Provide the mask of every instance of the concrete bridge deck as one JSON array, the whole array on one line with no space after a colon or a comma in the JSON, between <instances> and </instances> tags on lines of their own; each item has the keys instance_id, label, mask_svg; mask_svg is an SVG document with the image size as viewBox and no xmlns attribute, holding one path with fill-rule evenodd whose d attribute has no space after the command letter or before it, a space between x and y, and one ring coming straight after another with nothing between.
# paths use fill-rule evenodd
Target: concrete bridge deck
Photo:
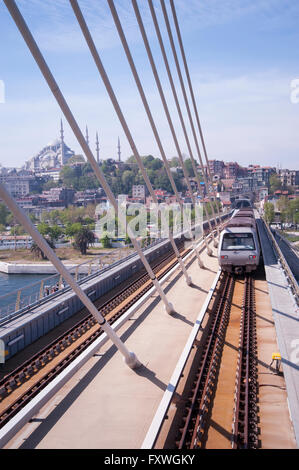
<instances>
[{"instance_id":1,"label":"concrete bridge deck","mask_svg":"<svg viewBox=\"0 0 299 470\"><path fill-rule=\"evenodd\" d=\"M203 270L198 267L196 258L192 257L188 271L192 277L193 287L187 287L184 279L178 271L173 274L165 286L165 290L169 299L176 308L177 313L171 316L167 315L159 298L156 293L140 309L118 332L131 350L135 352L142 363L142 367L134 371L125 366L121 356L109 342L77 372L72 378L8 444L5 448L40 448L49 449L78 448L129 449L140 448L191 330L218 270L217 253L213 247L214 257L208 257L204 251L202 257L207 268Z\"/></svg>"},{"instance_id":2,"label":"concrete bridge deck","mask_svg":"<svg viewBox=\"0 0 299 470\"><path fill-rule=\"evenodd\" d=\"M118 333L131 351L135 352L142 364L140 368L134 371L125 366L121 356L109 341L88 360L80 369L16 435L6 444L4 448L50 449L139 449L142 445L192 329L194 324L218 271L217 251L213 248L214 256L209 258L205 252L201 253L207 269L201 270L198 266L195 256L190 257L188 269L193 281L193 286L188 287L182 275L176 270L164 285L169 300L175 306L177 313L171 316L167 315L157 294L153 294L131 319L119 329ZM262 222L258 221L263 249L265 268L276 331L288 396L288 404L297 443L299 445L298 425L299 421L299 367L296 360L299 343L299 315L282 272L279 267L273 250L262 227ZM281 409L288 409L284 403Z\"/></svg>"},{"instance_id":3,"label":"concrete bridge deck","mask_svg":"<svg viewBox=\"0 0 299 470\"><path fill-rule=\"evenodd\" d=\"M278 261L273 247L269 240L261 219L258 218L257 221L262 247L266 276L272 308L273 317L275 325L278 344L282 359L282 365L286 386L288 398L288 403L297 444L299 448L299 309L292 294L286 278Z\"/></svg>"}]
</instances>

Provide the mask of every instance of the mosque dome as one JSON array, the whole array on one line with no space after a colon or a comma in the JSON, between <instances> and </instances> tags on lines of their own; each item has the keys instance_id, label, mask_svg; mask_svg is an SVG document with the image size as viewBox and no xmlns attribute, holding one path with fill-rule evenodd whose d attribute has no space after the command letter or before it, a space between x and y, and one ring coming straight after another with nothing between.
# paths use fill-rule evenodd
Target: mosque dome
<instances>
[{"instance_id":1,"label":"mosque dome","mask_svg":"<svg viewBox=\"0 0 299 470\"><path fill-rule=\"evenodd\" d=\"M48 143L47 146L50 147L56 147L60 145L61 144L61 140L57 139L54 139L54 140Z\"/></svg>"}]
</instances>

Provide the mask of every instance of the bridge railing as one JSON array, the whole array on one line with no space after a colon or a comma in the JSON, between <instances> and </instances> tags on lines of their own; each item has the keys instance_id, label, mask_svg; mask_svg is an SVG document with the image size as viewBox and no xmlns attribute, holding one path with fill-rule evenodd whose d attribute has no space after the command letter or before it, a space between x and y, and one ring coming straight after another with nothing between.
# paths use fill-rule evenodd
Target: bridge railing
<instances>
[{"instance_id":1,"label":"bridge railing","mask_svg":"<svg viewBox=\"0 0 299 470\"><path fill-rule=\"evenodd\" d=\"M30 308L38 306L52 298L62 294L71 288L65 282L59 274L52 274L46 278L10 292L0 297L0 324L22 313L24 313ZM79 284L100 274L105 272L123 262L124 259L129 259L135 255L135 252L129 255L121 249L116 249L112 256L117 256L118 259L109 263L103 261L107 254L99 256L93 259L71 267L68 271L76 278Z\"/></svg>"},{"instance_id":2,"label":"bridge railing","mask_svg":"<svg viewBox=\"0 0 299 470\"><path fill-rule=\"evenodd\" d=\"M273 248L274 249L287 278L292 291L298 305L299 305L299 286L297 281L294 276L292 271L285 258L269 226L265 220L263 218L264 226L265 226L268 237L269 240Z\"/></svg>"},{"instance_id":3,"label":"bridge railing","mask_svg":"<svg viewBox=\"0 0 299 470\"><path fill-rule=\"evenodd\" d=\"M58 273L53 275L19 289L17 289L0 297L0 325L12 319L17 317L55 297L59 296L70 290L70 288L61 277ZM118 260L108 264L100 261L105 255L100 256L91 261L89 260L69 269L69 272L76 276L79 284L91 279L106 272L107 271L132 258L137 255L135 251L129 255L123 257L124 250ZM149 249L162 242L165 239L157 238L156 240L143 248L142 251ZM231 215L232 211L221 214L220 221L217 216L218 223L221 222ZM175 239L189 232L184 231L175 235ZM207 223L205 217L203 220L204 227ZM122 252L116 249L115 253Z\"/></svg>"}]
</instances>

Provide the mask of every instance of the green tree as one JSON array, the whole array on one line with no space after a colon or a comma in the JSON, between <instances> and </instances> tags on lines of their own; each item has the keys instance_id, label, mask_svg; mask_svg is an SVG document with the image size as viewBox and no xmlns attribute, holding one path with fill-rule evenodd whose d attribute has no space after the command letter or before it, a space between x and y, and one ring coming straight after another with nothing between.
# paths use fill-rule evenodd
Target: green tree
<instances>
[{"instance_id":1,"label":"green tree","mask_svg":"<svg viewBox=\"0 0 299 470\"><path fill-rule=\"evenodd\" d=\"M63 230L57 225L52 225L54 226L49 227L49 231L48 233L52 241L57 241L59 237L63 234Z\"/></svg>"},{"instance_id":2,"label":"green tree","mask_svg":"<svg viewBox=\"0 0 299 470\"><path fill-rule=\"evenodd\" d=\"M65 231L66 235L72 238L73 237L83 229L83 227L81 223L77 222L75 223L66 225Z\"/></svg>"},{"instance_id":3,"label":"green tree","mask_svg":"<svg viewBox=\"0 0 299 470\"><path fill-rule=\"evenodd\" d=\"M8 217L10 213L10 212L4 204L0 203L0 224L5 225L9 224L8 223Z\"/></svg>"},{"instance_id":4,"label":"green tree","mask_svg":"<svg viewBox=\"0 0 299 470\"><path fill-rule=\"evenodd\" d=\"M74 155L68 160L67 165L71 165L75 163L85 163L85 159L84 159L83 155L79 154L78 155Z\"/></svg>"},{"instance_id":5,"label":"green tree","mask_svg":"<svg viewBox=\"0 0 299 470\"><path fill-rule=\"evenodd\" d=\"M87 249L88 248L90 244L94 243L95 240L94 233L90 230L84 227L82 227L82 228L79 232L75 234L74 245L75 248L80 250L80 251L82 255L86 255Z\"/></svg>"},{"instance_id":6,"label":"green tree","mask_svg":"<svg viewBox=\"0 0 299 470\"><path fill-rule=\"evenodd\" d=\"M178 167L180 166L180 162L178 157L173 157L169 162L170 167Z\"/></svg>"},{"instance_id":7,"label":"green tree","mask_svg":"<svg viewBox=\"0 0 299 470\"><path fill-rule=\"evenodd\" d=\"M125 240L125 245L131 245L132 243L132 242L129 236L127 234Z\"/></svg>"},{"instance_id":8,"label":"green tree","mask_svg":"<svg viewBox=\"0 0 299 470\"><path fill-rule=\"evenodd\" d=\"M127 193L131 192L132 186L134 183L134 172L130 170L125 170L127 171L124 171L121 177L121 181L123 186L123 191L125 194L129 194Z\"/></svg>"},{"instance_id":9,"label":"green tree","mask_svg":"<svg viewBox=\"0 0 299 470\"><path fill-rule=\"evenodd\" d=\"M109 239L108 235L105 235L100 241L102 245L103 248L110 248L111 246L110 237Z\"/></svg>"},{"instance_id":10,"label":"green tree","mask_svg":"<svg viewBox=\"0 0 299 470\"><path fill-rule=\"evenodd\" d=\"M38 230L43 237L44 237L49 234L50 226L45 222L43 222L39 224L38 223L37 228Z\"/></svg>"},{"instance_id":11,"label":"green tree","mask_svg":"<svg viewBox=\"0 0 299 470\"><path fill-rule=\"evenodd\" d=\"M53 179L50 179L44 183L42 189L42 190L46 190L46 191L56 187L59 187L59 183L54 181Z\"/></svg>"},{"instance_id":12,"label":"green tree","mask_svg":"<svg viewBox=\"0 0 299 470\"><path fill-rule=\"evenodd\" d=\"M34 241L31 246L30 250L34 255L36 257L45 260L47 259L47 257L44 253ZM55 245L52 241L51 239L44 237L51 249L55 250Z\"/></svg>"},{"instance_id":13,"label":"green tree","mask_svg":"<svg viewBox=\"0 0 299 470\"><path fill-rule=\"evenodd\" d=\"M33 224L37 223L38 221L38 220L34 214L32 213L30 213L29 216L29 218Z\"/></svg>"},{"instance_id":14,"label":"green tree","mask_svg":"<svg viewBox=\"0 0 299 470\"><path fill-rule=\"evenodd\" d=\"M189 177L195 177L195 174L194 173L191 159L186 159L184 163L186 168L187 173Z\"/></svg>"},{"instance_id":15,"label":"green tree","mask_svg":"<svg viewBox=\"0 0 299 470\"><path fill-rule=\"evenodd\" d=\"M264 213L265 219L268 224L273 223L275 218L275 213L274 206L272 203L268 202L266 202L264 206Z\"/></svg>"},{"instance_id":16,"label":"green tree","mask_svg":"<svg viewBox=\"0 0 299 470\"><path fill-rule=\"evenodd\" d=\"M60 173L60 179L65 186L78 190L79 182L79 178L81 171L79 168L75 167L75 168L65 165L61 170Z\"/></svg>"},{"instance_id":17,"label":"green tree","mask_svg":"<svg viewBox=\"0 0 299 470\"><path fill-rule=\"evenodd\" d=\"M282 184L280 179L277 174L274 174L270 176L269 180L270 188L270 192L273 193L278 190L282 188Z\"/></svg>"}]
</instances>

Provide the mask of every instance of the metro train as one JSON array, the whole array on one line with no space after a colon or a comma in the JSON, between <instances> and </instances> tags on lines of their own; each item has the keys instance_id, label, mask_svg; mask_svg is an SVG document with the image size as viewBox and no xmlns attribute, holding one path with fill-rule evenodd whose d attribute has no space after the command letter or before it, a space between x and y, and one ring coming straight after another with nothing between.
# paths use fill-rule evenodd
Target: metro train
<instances>
[{"instance_id":1,"label":"metro train","mask_svg":"<svg viewBox=\"0 0 299 470\"><path fill-rule=\"evenodd\" d=\"M225 224L220 236L220 239L218 251L218 259L220 267L225 271L237 274L248 273L256 270L260 261L260 247L254 215L252 208L247 207L240 210L235 211L231 219Z\"/></svg>"},{"instance_id":2,"label":"metro train","mask_svg":"<svg viewBox=\"0 0 299 470\"><path fill-rule=\"evenodd\" d=\"M240 198L236 200L235 199L234 206L236 209L247 208L251 208L251 203L249 199L244 198Z\"/></svg>"}]
</instances>

